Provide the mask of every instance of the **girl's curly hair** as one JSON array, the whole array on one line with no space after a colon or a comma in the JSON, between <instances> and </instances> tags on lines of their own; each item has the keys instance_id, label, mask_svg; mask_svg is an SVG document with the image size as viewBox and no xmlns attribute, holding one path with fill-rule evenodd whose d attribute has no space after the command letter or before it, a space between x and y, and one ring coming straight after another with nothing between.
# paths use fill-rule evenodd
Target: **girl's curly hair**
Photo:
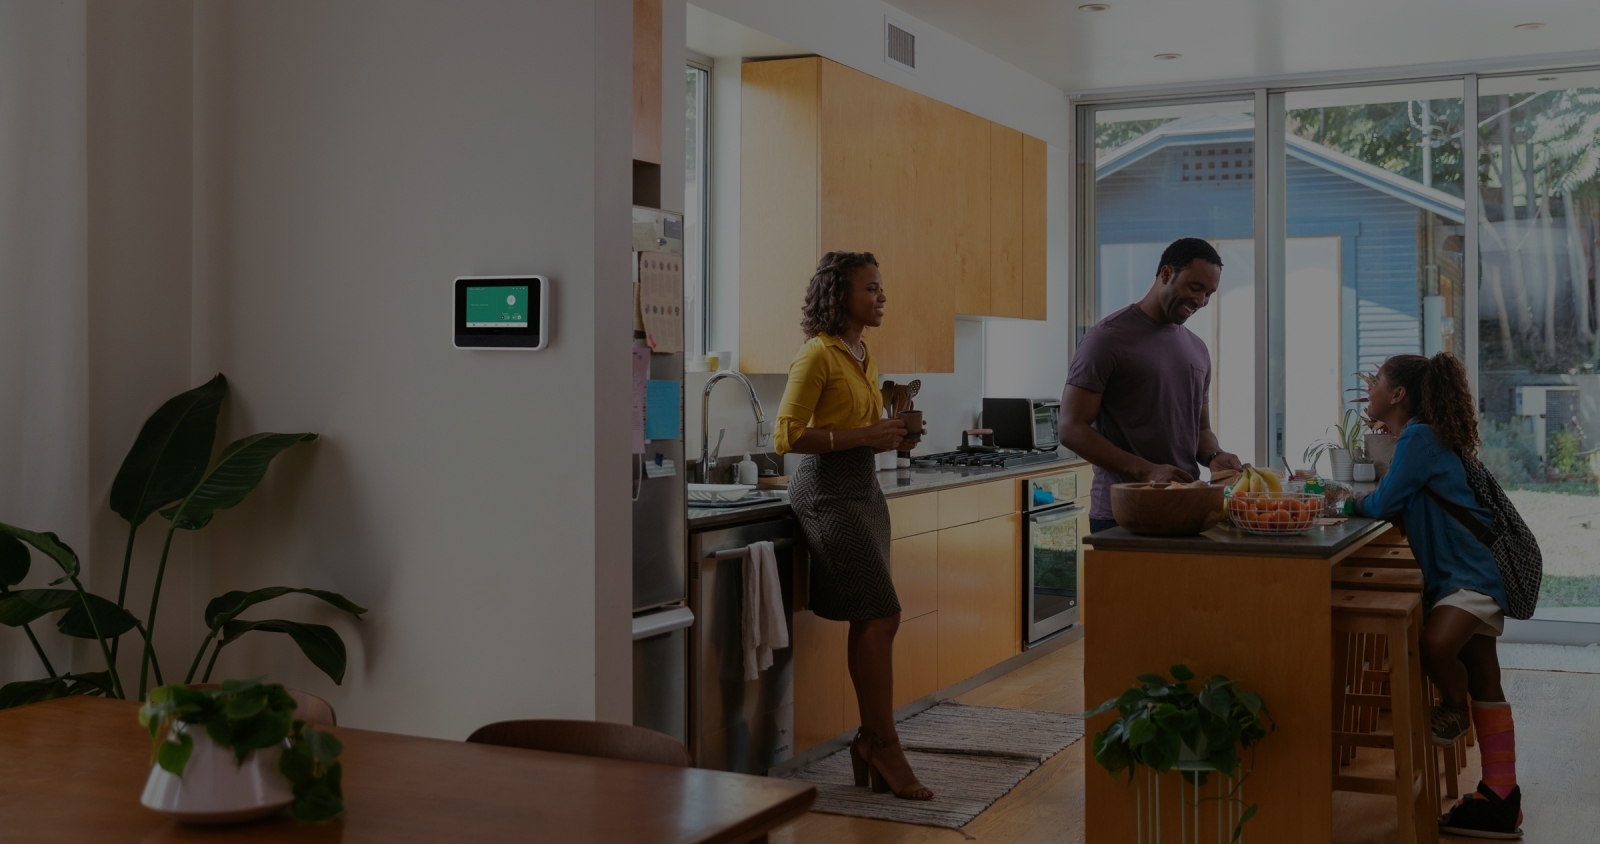
<instances>
[{"instance_id":1,"label":"girl's curly hair","mask_svg":"<svg viewBox=\"0 0 1600 844\"><path fill-rule=\"evenodd\" d=\"M821 259L814 274L808 284L802 309L801 327L808 339L820 334L841 335L848 329L848 301L852 291L851 278L856 270L867 265L878 266L876 258L869 252L827 252Z\"/></svg>"},{"instance_id":2,"label":"girl's curly hair","mask_svg":"<svg viewBox=\"0 0 1600 844\"><path fill-rule=\"evenodd\" d=\"M1442 352L1430 358L1412 354L1394 356L1385 361L1381 370L1393 385L1406 388L1411 413L1430 426L1437 440L1445 447L1466 456L1474 456L1480 444L1476 408L1466 370L1462 362L1451 353Z\"/></svg>"}]
</instances>

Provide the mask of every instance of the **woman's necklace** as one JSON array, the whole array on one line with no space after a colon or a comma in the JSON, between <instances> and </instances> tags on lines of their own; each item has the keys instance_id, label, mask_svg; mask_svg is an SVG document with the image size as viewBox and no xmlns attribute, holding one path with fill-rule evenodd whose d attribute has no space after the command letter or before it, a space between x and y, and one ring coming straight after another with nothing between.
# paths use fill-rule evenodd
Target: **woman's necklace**
<instances>
[{"instance_id":1,"label":"woman's necklace","mask_svg":"<svg viewBox=\"0 0 1600 844\"><path fill-rule=\"evenodd\" d=\"M866 353L866 349L863 341L858 341L861 346L861 350L859 353L847 342L845 343L852 356L860 363L864 364Z\"/></svg>"}]
</instances>

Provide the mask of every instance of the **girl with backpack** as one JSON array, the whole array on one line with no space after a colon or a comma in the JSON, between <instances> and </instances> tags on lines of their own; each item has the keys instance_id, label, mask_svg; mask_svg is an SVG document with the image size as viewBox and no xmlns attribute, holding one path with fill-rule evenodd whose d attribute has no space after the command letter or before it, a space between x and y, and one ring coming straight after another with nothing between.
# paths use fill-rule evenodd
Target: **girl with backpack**
<instances>
[{"instance_id":1,"label":"girl with backpack","mask_svg":"<svg viewBox=\"0 0 1600 844\"><path fill-rule=\"evenodd\" d=\"M1531 535L1476 456L1479 442L1476 407L1463 364L1449 352L1432 356L1400 355L1387 359L1369 390L1367 414L1399 439L1388 471L1375 491L1353 501L1349 510L1356 515L1390 519L1402 525L1424 576L1425 625L1421 635L1422 662L1443 700L1431 715L1434 744L1448 747L1475 724L1482 759L1483 779L1476 790L1440 818L1441 830L1469 837L1521 839L1521 792L1516 783L1513 717L1502 688L1495 642L1513 605L1497 557L1495 527L1531 542ZM1513 577L1522 611L1527 578ZM1533 579L1533 597L1537 597L1537 576Z\"/></svg>"}]
</instances>

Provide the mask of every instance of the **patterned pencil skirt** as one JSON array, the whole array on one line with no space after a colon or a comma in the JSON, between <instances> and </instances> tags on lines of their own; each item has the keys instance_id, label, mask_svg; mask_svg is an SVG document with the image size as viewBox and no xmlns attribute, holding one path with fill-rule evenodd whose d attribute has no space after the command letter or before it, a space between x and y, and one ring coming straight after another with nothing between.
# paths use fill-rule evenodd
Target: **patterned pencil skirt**
<instances>
[{"instance_id":1,"label":"patterned pencil skirt","mask_svg":"<svg viewBox=\"0 0 1600 844\"><path fill-rule=\"evenodd\" d=\"M789 483L790 503L808 542L810 558L810 608L820 617L837 621L866 620L896 615L901 609L890 573L890 523L887 505L876 478L875 454L871 448L859 448L805 457Z\"/></svg>"}]
</instances>

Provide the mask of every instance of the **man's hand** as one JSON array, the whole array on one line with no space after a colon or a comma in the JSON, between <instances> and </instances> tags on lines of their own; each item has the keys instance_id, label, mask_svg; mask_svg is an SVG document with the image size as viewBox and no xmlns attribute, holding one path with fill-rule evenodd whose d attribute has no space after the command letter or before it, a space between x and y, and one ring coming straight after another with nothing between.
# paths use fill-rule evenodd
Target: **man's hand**
<instances>
[{"instance_id":1,"label":"man's hand","mask_svg":"<svg viewBox=\"0 0 1600 844\"><path fill-rule=\"evenodd\" d=\"M1208 467L1213 473L1224 470L1243 472L1243 465L1237 455L1226 452L1219 452L1212 459Z\"/></svg>"},{"instance_id":2,"label":"man's hand","mask_svg":"<svg viewBox=\"0 0 1600 844\"><path fill-rule=\"evenodd\" d=\"M1141 481L1157 483L1168 483L1172 482L1189 483L1195 479L1188 474L1175 466L1161 464L1148 464L1138 477Z\"/></svg>"}]
</instances>

